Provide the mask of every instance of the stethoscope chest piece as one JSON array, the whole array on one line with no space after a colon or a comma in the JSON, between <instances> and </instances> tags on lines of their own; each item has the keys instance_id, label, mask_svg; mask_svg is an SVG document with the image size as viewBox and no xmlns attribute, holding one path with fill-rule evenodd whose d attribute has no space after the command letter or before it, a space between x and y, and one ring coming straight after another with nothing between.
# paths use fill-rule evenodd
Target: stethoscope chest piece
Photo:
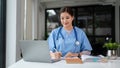
<instances>
[{"instance_id":1,"label":"stethoscope chest piece","mask_svg":"<svg viewBox=\"0 0 120 68\"><path fill-rule=\"evenodd\" d=\"M80 44L79 41L77 41L74 43L78 46Z\"/></svg>"},{"instance_id":2,"label":"stethoscope chest piece","mask_svg":"<svg viewBox=\"0 0 120 68\"><path fill-rule=\"evenodd\" d=\"M64 42L64 37L61 32L62 27L60 27L59 31L58 29L57 39L58 41L58 38L59 34L60 34L62 38L61 39L62 42ZM80 43L77 38L77 33L75 28L73 27L76 39L75 44L75 45L79 46L80 44Z\"/></svg>"}]
</instances>

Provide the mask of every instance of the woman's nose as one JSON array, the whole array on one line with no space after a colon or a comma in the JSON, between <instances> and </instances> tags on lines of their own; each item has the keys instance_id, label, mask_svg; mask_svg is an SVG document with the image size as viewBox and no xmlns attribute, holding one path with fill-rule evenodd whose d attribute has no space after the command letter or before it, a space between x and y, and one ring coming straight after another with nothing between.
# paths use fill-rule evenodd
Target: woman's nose
<instances>
[{"instance_id":1,"label":"woman's nose","mask_svg":"<svg viewBox=\"0 0 120 68\"><path fill-rule=\"evenodd\" d=\"M63 22L66 22L68 20L64 19Z\"/></svg>"}]
</instances>

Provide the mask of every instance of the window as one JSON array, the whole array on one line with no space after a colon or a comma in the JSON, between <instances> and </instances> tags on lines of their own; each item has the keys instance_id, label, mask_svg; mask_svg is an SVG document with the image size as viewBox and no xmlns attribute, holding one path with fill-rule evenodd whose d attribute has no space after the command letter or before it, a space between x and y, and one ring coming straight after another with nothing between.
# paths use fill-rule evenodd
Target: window
<instances>
[{"instance_id":1,"label":"window","mask_svg":"<svg viewBox=\"0 0 120 68\"><path fill-rule=\"evenodd\" d=\"M44 24L46 24L45 28L46 27L45 33L46 31L45 35L46 33L46 37L44 38L48 39L47 38L53 29L59 26L60 26L59 19L59 9L50 9L46 10L46 21L45 19L46 23Z\"/></svg>"}]
</instances>

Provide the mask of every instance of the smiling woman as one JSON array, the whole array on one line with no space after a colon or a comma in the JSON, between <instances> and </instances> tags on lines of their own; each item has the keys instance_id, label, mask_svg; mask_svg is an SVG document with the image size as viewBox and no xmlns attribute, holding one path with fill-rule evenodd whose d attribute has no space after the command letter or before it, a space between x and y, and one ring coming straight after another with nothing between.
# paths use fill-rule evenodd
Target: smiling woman
<instances>
[{"instance_id":1,"label":"smiling woman","mask_svg":"<svg viewBox=\"0 0 120 68\"><path fill-rule=\"evenodd\" d=\"M88 55L90 54L92 49L91 44L90 44L88 39L85 33L84 32L84 31L77 27L72 25L73 24L74 16L72 8L68 7L64 7L60 9L60 22L62 26L59 27L53 30L52 31L50 34L49 39L48 37L48 41L49 45L48 43L50 49L50 53L51 57L55 57L53 56L57 57L54 59L59 59L61 57L67 57L65 58L70 57L76 57L80 55L86 54Z\"/></svg>"},{"instance_id":2,"label":"smiling woman","mask_svg":"<svg viewBox=\"0 0 120 68\"><path fill-rule=\"evenodd\" d=\"M6 44L5 46L6 35L5 37L6 33L5 34L6 30L6 0L0 0L0 33L1 31L0 36L0 68L5 68L5 48Z\"/></svg>"}]
</instances>

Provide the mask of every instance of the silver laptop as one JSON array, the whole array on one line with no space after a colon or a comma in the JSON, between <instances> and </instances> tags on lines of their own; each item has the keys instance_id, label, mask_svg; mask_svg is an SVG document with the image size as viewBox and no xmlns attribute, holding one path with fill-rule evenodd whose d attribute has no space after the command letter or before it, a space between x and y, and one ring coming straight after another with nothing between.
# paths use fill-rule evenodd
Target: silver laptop
<instances>
[{"instance_id":1,"label":"silver laptop","mask_svg":"<svg viewBox=\"0 0 120 68\"><path fill-rule=\"evenodd\" d=\"M25 61L38 62L44 62L48 63L55 62L55 61L51 59L49 52L49 49L48 42L44 40L35 41L31 40L22 40L19 42L21 49L23 58Z\"/></svg>"}]
</instances>

